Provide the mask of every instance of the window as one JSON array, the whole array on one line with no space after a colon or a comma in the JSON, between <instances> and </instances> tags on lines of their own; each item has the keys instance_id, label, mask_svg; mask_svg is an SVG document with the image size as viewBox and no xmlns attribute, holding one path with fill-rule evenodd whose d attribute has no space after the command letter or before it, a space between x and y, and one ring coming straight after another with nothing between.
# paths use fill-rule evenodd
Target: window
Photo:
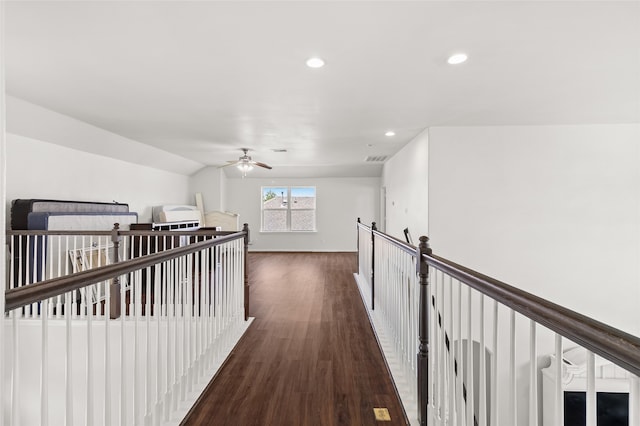
<instances>
[{"instance_id":1,"label":"window","mask_svg":"<svg viewBox=\"0 0 640 426\"><path fill-rule=\"evenodd\" d=\"M262 213L262 232L271 232L310 231L315 231L316 211L316 191L315 187L262 187L261 193Z\"/></svg>"}]
</instances>

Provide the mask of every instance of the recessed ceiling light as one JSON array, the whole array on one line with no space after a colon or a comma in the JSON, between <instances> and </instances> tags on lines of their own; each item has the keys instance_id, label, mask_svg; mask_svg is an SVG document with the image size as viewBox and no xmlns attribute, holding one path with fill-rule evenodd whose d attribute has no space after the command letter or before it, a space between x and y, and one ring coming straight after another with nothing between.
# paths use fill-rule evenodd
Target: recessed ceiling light
<instances>
[{"instance_id":1,"label":"recessed ceiling light","mask_svg":"<svg viewBox=\"0 0 640 426\"><path fill-rule=\"evenodd\" d=\"M385 134L385 136L386 136L390 137L395 136L395 132L390 130L391 131L387 131Z\"/></svg>"},{"instance_id":2,"label":"recessed ceiling light","mask_svg":"<svg viewBox=\"0 0 640 426\"><path fill-rule=\"evenodd\" d=\"M464 62L468 59L468 56L464 53L459 53L453 55L449 57L447 61L448 63L453 65L460 64Z\"/></svg>"},{"instance_id":3,"label":"recessed ceiling light","mask_svg":"<svg viewBox=\"0 0 640 426\"><path fill-rule=\"evenodd\" d=\"M320 68L324 66L325 64L324 60L318 57L312 57L306 61L306 65L311 68Z\"/></svg>"}]
</instances>

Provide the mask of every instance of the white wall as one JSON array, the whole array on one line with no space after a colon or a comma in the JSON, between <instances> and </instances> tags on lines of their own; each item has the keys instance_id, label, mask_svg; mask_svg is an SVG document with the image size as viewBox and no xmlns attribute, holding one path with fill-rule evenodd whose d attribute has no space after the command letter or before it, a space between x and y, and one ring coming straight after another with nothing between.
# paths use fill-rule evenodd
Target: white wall
<instances>
[{"instance_id":1,"label":"white wall","mask_svg":"<svg viewBox=\"0 0 640 426\"><path fill-rule=\"evenodd\" d=\"M435 253L637 335L640 331L640 210L640 124L625 125L551 126L434 128L416 138L385 164L382 186L387 186L388 229L390 234L399 234L405 226L422 230L427 225L432 247ZM527 423L529 372L528 322L520 318L517 324L518 425ZM500 310L499 354L505 354L508 331L507 312ZM538 330L538 355L553 352L553 336ZM499 399L510 400L505 392L508 369L499 367ZM428 195L428 203L410 207L417 194ZM423 184L423 171L428 169L428 189ZM501 422L510 422L500 411ZM474 324L474 336L478 336L478 324ZM428 221L422 218L428 212Z\"/></svg>"},{"instance_id":2,"label":"white wall","mask_svg":"<svg viewBox=\"0 0 640 426\"><path fill-rule=\"evenodd\" d=\"M227 189L227 177L225 173L223 172L224 173L220 173L220 198L219 202L220 202L219 210L223 211L227 211L226 207Z\"/></svg>"},{"instance_id":3,"label":"white wall","mask_svg":"<svg viewBox=\"0 0 640 426\"><path fill-rule=\"evenodd\" d=\"M424 130L384 164L382 179L382 185L386 190L386 224L381 224L386 233L404 240L403 229L408 228L416 245L420 235L427 235L428 227L428 163L429 151L428 132Z\"/></svg>"},{"instance_id":4,"label":"white wall","mask_svg":"<svg viewBox=\"0 0 640 426\"><path fill-rule=\"evenodd\" d=\"M6 136L5 132L6 114L5 75L5 65L4 32L5 2L0 2L0 200L4 203L6 199ZM9 262L7 260L6 235L3 231L0 236L0 289L5 289L6 266ZM5 339L4 332L4 323L5 315L0 315L0 371L5 372L4 357L1 355L4 354ZM0 223L6 223L6 210L0 207ZM5 303L5 298L0 296L0 312L4 313ZM4 395L7 390L3 383L0 382L0 391Z\"/></svg>"},{"instance_id":5,"label":"white wall","mask_svg":"<svg viewBox=\"0 0 640 426\"><path fill-rule=\"evenodd\" d=\"M102 129L72 117L42 107L12 96L7 96L7 132L52 143L74 149L128 162L186 175L193 173L203 167L203 164L185 158Z\"/></svg>"},{"instance_id":6,"label":"white wall","mask_svg":"<svg viewBox=\"0 0 640 426\"><path fill-rule=\"evenodd\" d=\"M228 178L226 188L226 198L224 202L228 211L239 213L241 223L249 223L251 231L251 251L356 251L356 220L359 216L364 224L377 220L380 178L303 178L299 179L283 178L278 179ZM261 186L315 186L317 199L316 222L317 232L281 233L260 233L261 197Z\"/></svg>"},{"instance_id":7,"label":"white wall","mask_svg":"<svg viewBox=\"0 0 640 426\"><path fill-rule=\"evenodd\" d=\"M189 192L189 174L201 168L201 164L112 133L75 119L8 95L7 102L6 204L6 211L9 212L11 199L20 198L38 198L110 202L114 200L130 204L130 210L138 213L140 222L151 222L151 207L160 204L194 204L193 193Z\"/></svg>"},{"instance_id":8,"label":"white wall","mask_svg":"<svg viewBox=\"0 0 640 426\"><path fill-rule=\"evenodd\" d=\"M636 333L640 331L640 311L636 308L640 302L640 166L640 125L591 125L587 126L553 126L434 128L430 129L429 202L429 226L432 248L438 254L615 326Z\"/></svg>"},{"instance_id":9,"label":"white wall","mask_svg":"<svg viewBox=\"0 0 640 426\"><path fill-rule=\"evenodd\" d=\"M189 176L160 170L73 149L12 134L7 134L7 164L6 168L7 184L7 213L10 208L10 200L18 198L35 198L96 201L129 203L130 211L139 213L139 222L151 222L151 206L162 204L193 204L193 194L189 194Z\"/></svg>"},{"instance_id":10,"label":"white wall","mask_svg":"<svg viewBox=\"0 0 640 426\"><path fill-rule=\"evenodd\" d=\"M198 192L202 193L205 212L214 211L224 211L223 199L224 189L226 182L226 177L222 169L215 167L205 167L190 176L189 183L190 193L194 194Z\"/></svg>"}]
</instances>

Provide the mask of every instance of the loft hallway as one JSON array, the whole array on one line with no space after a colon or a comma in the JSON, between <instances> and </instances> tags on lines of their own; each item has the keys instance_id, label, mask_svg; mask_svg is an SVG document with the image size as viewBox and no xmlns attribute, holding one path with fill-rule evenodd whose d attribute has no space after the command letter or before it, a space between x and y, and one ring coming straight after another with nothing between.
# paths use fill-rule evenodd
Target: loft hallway
<instances>
[{"instance_id":1,"label":"loft hallway","mask_svg":"<svg viewBox=\"0 0 640 426\"><path fill-rule=\"evenodd\" d=\"M640 338L434 254L425 235L416 247L357 221L357 255L350 253L248 253L249 230L246 225L241 232L195 231L89 231L8 231L10 285L3 300L7 315L0 316L2 389L0 425L143 425L175 426L185 419L184 424L283 425L342 425L377 424L373 411L389 411L392 424L412 424L424 426L573 425L571 418L586 418L586 426L595 426L602 405L615 425L640 426Z\"/></svg>"},{"instance_id":2,"label":"loft hallway","mask_svg":"<svg viewBox=\"0 0 640 426\"><path fill-rule=\"evenodd\" d=\"M250 253L248 257L249 280L251 284L251 303L249 315L256 318L182 425L376 425L374 408L388 408L391 419L380 424L401 426L407 422L353 278L357 257L351 253Z\"/></svg>"}]
</instances>

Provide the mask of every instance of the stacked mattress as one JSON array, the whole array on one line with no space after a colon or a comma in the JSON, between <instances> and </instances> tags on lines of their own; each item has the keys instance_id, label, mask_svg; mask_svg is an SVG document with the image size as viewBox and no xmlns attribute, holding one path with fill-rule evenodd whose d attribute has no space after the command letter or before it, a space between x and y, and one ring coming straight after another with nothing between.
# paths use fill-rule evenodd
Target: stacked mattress
<instances>
[{"instance_id":1,"label":"stacked mattress","mask_svg":"<svg viewBox=\"0 0 640 426\"><path fill-rule=\"evenodd\" d=\"M112 203L35 199L17 199L12 201L11 212L11 229L16 230L30 230L57 231L66 230L89 231L107 231L113 229L114 223L119 223L122 230L128 230L130 225L138 222L137 212L129 212L128 204ZM53 276L59 276L64 271L68 256L65 249L59 253L58 244L49 244L49 236L38 236L33 238L20 237L21 241L13 253L14 265L24 265L14 269L14 279L16 283L23 283L44 280L43 271L51 271ZM83 247L83 237L76 237L72 236L67 239L68 244L79 249L90 249Z\"/></svg>"},{"instance_id":2,"label":"stacked mattress","mask_svg":"<svg viewBox=\"0 0 640 426\"><path fill-rule=\"evenodd\" d=\"M89 230L93 231L98 230L102 231L113 229L114 224L117 222L122 230L128 230L130 224L137 223L137 213L122 212L106 213L75 213L53 212L33 212L28 215L28 230Z\"/></svg>"},{"instance_id":3,"label":"stacked mattress","mask_svg":"<svg viewBox=\"0 0 640 426\"><path fill-rule=\"evenodd\" d=\"M17 199L12 201L11 212L11 229L15 230L38 229L44 229L61 230L53 228L29 228L29 215L33 213L55 213L60 214L64 213L76 215L88 214L92 216L97 216L100 214L123 213L135 216L137 222L137 213L129 213L129 204L97 202L71 201L38 199ZM98 228L75 228L73 229L92 230L98 230ZM34 220L34 224L42 222ZM111 225L108 229L112 229L113 223Z\"/></svg>"}]
</instances>

